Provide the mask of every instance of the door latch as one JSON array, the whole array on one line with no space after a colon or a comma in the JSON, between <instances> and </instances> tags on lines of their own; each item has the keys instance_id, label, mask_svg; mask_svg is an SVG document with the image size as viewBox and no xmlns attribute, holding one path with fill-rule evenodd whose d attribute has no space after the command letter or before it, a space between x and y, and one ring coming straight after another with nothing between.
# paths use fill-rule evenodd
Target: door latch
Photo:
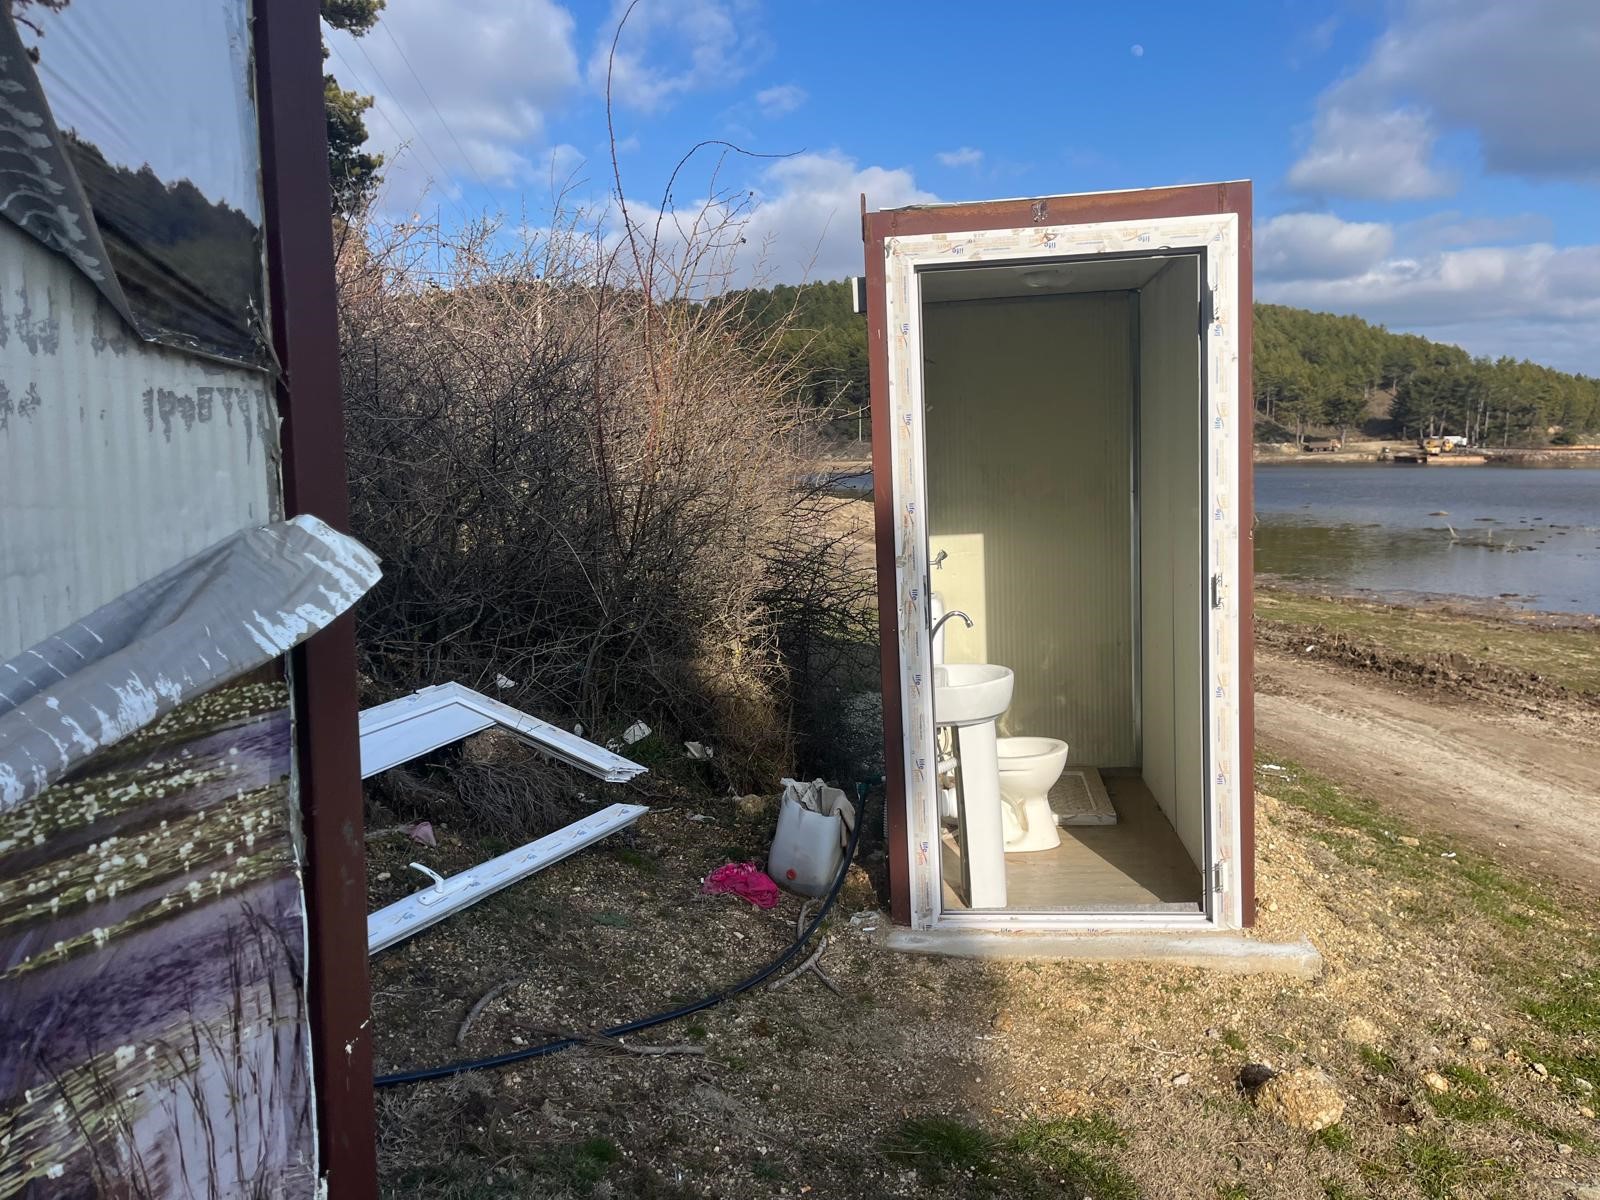
<instances>
[{"instance_id":1,"label":"door latch","mask_svg":"<svg viewBox=\"0 0 1600 1200\"><path fill-rule=\"evenodd\" d=\"M1210 608L1219 610L1223 604L1223 577L1221 573L1214 573L1210 578Z\"/></svg>"}]
</instances>

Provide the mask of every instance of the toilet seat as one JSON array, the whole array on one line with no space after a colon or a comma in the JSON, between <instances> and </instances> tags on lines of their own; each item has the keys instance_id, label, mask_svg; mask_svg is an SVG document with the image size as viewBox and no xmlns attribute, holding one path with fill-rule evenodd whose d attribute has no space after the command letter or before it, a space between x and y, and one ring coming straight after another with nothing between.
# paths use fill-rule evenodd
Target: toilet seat
<instances>
[{"instance_id":1,"label":"toilet seat","mask_svg":"<svg viewBox=\"0 0 1600 1200\"><path fill-rule=\"evenodd\" d=\"M996 743L1005 849L1006 853L1050 850L1061 844L1055 816L1049 805L1049 792L1064 771L1069 748L1064 740L1040 737L998 738Z\"/></svg>"}]
</instances>

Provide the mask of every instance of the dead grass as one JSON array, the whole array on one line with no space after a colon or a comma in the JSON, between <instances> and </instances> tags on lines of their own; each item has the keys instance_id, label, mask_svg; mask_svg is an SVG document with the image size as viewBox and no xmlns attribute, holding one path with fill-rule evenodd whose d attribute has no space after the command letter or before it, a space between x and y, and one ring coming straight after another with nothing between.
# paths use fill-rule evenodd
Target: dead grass
<instances>
[{"instance_id":1,"label":"dead grass","mask_svg":"<svg viewBox=\"0 0 1600 1200\"><path fill-rule=\"evenodd\" d=\"M1292 767L1260 774L1261 936L1310 936L1326 957L1319 980L1233 977L1171 967L933 960L888 955L848 919L877 900L858 871L832 924L827 967L847 993L842 1002L808 979L777 993L757 993L642 1037L703 1048L704 1055L648 1058L583 1049L494 1073L380 1094L385 1194L397 1197L603 1196L804 1196L1385 1197L1549 1196L1600 1175L1599 1125L1579 1112L1594 1099L1576 1080L1598 1082L1596 989L1600 928L1571 896L1526 885L1491 862L1405 830L1383 805ZM770 834L769 818L736 818L689 789L654 784L639 828L569 860L373 960L380 1068L451 1060L462 1014L485 991L515 973L523 982L486 1007L466 1040L471 1055L621 1020L704 994L745 974L788 943L799 901L763 914L730 898L698 898L698 881L720 862L759 856ZM1348 1097L1344 1122L1309 1138L1257 1115L1235 1086L1240 1066L1320 1064ZM439 852L385 842L374 845L374 905L414 886L397 878L410 857L455 870L484 852L445 826ZM1340 1034L1353 1015L1377 1026L1377 1044L1356 1046ZM1421 1082L1433 1070L1450 1084L1438 1095Z\"/></svg>"},{"instance_id":2,"label":"dead grass","mask_svg":"<svg viewBox=\"0 0 1600 1200\"><path fill-rule=\"evenodd\" d=\"M1341 636L1381 649L1383 653L1466 673L1485 668L1549 682L1583 696L1600 696L1600 627L1580 617L1561 619L1545 614L1507 612L1492 616L1458 611L1446 605L1402 606L1348 598L1324 597L1291 590L1258 586L1255 594L1256 618L1268 625Z\"/></svg>"}]
</instances>

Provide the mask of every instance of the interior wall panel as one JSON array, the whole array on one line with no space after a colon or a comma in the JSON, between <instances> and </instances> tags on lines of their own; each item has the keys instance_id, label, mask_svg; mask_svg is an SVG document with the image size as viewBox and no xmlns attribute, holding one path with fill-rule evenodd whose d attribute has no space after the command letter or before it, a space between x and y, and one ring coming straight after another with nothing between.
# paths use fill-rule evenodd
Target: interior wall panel
<instances>
[{"instance_id":1,"label":"interior wall panel","mask_svg":"<svg viewBox=\"0 0 1600 1200\"><path fill-rule=\"evenodd\" d=\"M1205 729L1202 637L1205 608L1201 521L1202 409L1199 392L1198 260L1188 257L1175 260L1141 290L1139 323L1140 657L1145 781L1196 864L1204 859Z\"/></svg>"},{"instance_id":2,"label":"interior wall panel","mask_svg":"<svg viewBox=\"0 0 1600 1200\"><path fill-rule=\"evenodd\" d=\"M965 609L979 622L970 633L956 620L945 624L947 661L989 661L1012 667L1016 674L1013 703L999 724L1002 734L1059 737L1069 742L1070 762L1105 767L1137 766L1133 678L1131 489L1132 345L1127 293L1099 293L927 305L924 364L929 551L951 553L930 579L948 608Z\"/></svg>"}]
</instances>

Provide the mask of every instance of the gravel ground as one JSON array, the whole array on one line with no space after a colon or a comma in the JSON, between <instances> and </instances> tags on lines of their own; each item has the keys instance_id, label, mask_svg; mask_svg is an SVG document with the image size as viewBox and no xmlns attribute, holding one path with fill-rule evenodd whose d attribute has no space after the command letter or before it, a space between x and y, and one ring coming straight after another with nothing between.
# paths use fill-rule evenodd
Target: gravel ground
<instances>
[{"instance_id":1,"label":"gravel ground","mask_svg":"<svg viewBox=\"0 0 1600 1200\"><path fill-rule=\"evenodd\" d=\"M1134 964L984 963L899 956L878 948L866 933L880 902L868 878L882 873L870 849L846 885L823 961L842 998L808 975L629 1040L674 1051L653 1056L599 1046L379 1095L384 1194L395 1197L977 1196L1150 1197L1558 1197L1600 1179L1600 1132L1584 1082L1600 1083L1600 926L1581 893L1509 877L1494 861L1402 823L1390 795L1363 796L1286 763L1259 773L1261 937L1311 937L1326 959L1322 978L1303 981ZM773 811L654 782L626 793L654 807L639 824L374 959L374 1022L380 1070L452 1061L595 1029L715 991L770 959L791 940L801 901L790 896L767 914L731 897L700 897L699 881L721 862L762 857L770 837ZM1245 1064L1325 1069L1346 1105L1339 1125L1307 1135L1256 1109L1236 1082ZM390 838L370 846L373 907L415 889L404 864L415 859L448 873L506 848L442 827L437 850ZM458 1049L460 1023L476 999L512 980L479 1014Z\"/></svg>"}]
</instances>

